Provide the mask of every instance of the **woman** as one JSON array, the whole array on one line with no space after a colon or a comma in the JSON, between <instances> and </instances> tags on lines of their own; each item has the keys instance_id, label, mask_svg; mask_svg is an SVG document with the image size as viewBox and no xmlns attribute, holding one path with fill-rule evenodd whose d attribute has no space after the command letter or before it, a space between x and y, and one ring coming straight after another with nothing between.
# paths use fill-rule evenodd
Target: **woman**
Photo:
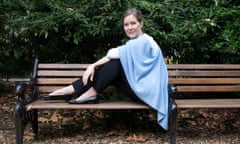
<instances>
[{"instance_id":1,"label":"woman","mask_svg":"<svg viewBox=\"0 0 240 144\"><path fill-rule=\"evenodd\" d=\"M105 56L96 62L88 66L88 67L81 78L70 85L61 89L55 91L47 95L43 95L44 99L48 100L55 99L71 99L71 94L75 93L80 96L67 102L70 104L98 103L98 99L97 94L101 93L108 85L113 85L120 89L124 94L137 101L144 102L153 108L158 111L158 122L164 129L168 129L168 91L167 87L168 83L168 79L167 68L162 55L161 49L153 39L153 38L143 32L143 18L141 12L134 8L126 11L123 15L123 27L125 34L131 39L123 45L109 50Z\"/></svg>"}]
</instances>

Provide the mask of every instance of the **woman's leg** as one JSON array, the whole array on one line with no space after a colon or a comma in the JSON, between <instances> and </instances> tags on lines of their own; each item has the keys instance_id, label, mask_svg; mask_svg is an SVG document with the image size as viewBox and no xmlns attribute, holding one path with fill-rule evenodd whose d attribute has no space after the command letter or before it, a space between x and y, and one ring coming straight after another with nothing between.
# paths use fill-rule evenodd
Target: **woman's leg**
<instances>
[{"instance_id":1,"label":"woman's leg","mask_svg":"<svg viewBox=\"0 0 240 144\"><path fill-rule=\"evenodd\" d=\"M62 88L56 90L48 94L53 96L56 95L70 95L76 93L78 95L82 94L85 91L91 87L91 84L89 83L85 86L83 86L82 78L79 78L79 79L73 82L72 84Z\"/></svg>"},{"instance_id":2,"label":"woman's leg","mask_svg":"<svg viewBox=\"0 0 240 144\"><path fill-rule=\"evenodd\" d=\"M49 95L54 95L52 96L57 95L62 95L69 94L73 94L75 91L72 85L68 85L70 86L64 87L62 88L57 90L50 93Z\"/></svg>"},{"instance_id":3,"label":"woman's leg","mask_svg":"<svg viewBox=\"0 0 240 144\"><path fill-rule=\"evenodd\" d=\"M102 92L106 87L110 85L119 77L120 77L120 61L118 60L112 60L102 66L98 69L96 71L94 75L94 77L93 82L87 82L92 84L91 85L83 94L81 94L76 100L78 101L88 98L92 96L96 96L97 94Z\"/></svg>"},{"instance_id":4,"label":"woman's leg","mask_svg":"<svg viewBox=\"0 0 240 144\"><path fill-rule=\"evenodd\" d=\"M113 85L123 93L123 94L127 96L134 101L135 101L143 103L145 102L141 101L131 88L129 85L124 73L122 66L119 59L115 60L112 60L108 63L106 64L98 70L96 72L94 76L94 80L92 84L88 90L75 100L79 100L86 99L92 96L96 96L97 94L102 92L107 86L112 85Z\"/></svg>"}]
</instances>

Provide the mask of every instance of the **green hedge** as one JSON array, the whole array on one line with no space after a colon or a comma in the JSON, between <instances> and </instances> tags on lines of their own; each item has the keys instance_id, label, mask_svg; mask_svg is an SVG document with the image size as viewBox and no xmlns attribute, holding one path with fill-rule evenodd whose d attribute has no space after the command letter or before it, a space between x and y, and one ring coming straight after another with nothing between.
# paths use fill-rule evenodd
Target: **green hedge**
<instances>
[{"instance_id":1,"label":"green hedge","mask_svg":"<svg viewBox=\"0 0 240 144\"><path fill-rule=\"evenodd\" d=\"M77 63L92 62L104 55L109 48L118 46L127 40L122 29L121 15L127 8L136 7L142 11L145 17L145 25L144 30L155 38L161 47L165 56L173 56L181 63L239 63L240 59L240 2L233 0L212 0L208 1L202 0L181 0L177 1L167 0L138 0L134 1L120 0L108 1L110 0L53 0L42 0L38 1L26 0L1 0L0 7L1 17L0 30L0 42L1 46L0 57L0 69L1 73L10 74L22 74L31 70L31 61L37 53L42 62L55 62L64 63L75 62Z\"/></svg>"}]
</instances>

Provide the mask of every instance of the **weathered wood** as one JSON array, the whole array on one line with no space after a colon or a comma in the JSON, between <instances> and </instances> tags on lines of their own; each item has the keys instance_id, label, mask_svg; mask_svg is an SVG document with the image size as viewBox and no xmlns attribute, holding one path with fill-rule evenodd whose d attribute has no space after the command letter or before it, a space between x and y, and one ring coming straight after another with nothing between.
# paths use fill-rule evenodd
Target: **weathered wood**
<instances>
[{"instance_id":1,"label":"weathered wood","mask_svg":"<svg viewBox=\"0 0 240 144\"><path fill-rule=\"evenodd\" d=\"M177 92L239 92L240 90L240 85L230 86L231 85L227 86L225 85L223 86L211 86L203 85L205 86L197 85L199 86L194 86L188 85L190 86L177 86Z\"/></svg>"},{"instance_id":2,"label":"weathered wood","mask_svg":"<svg viewBox=\"0 0 240 144\"><path fill-rule=\"evenodd\" d=\"M240 82L240 78L169 78L169 83L174 84L182 85L183 84L189 84L187 85L192 84L190 85L199 84L216 84L218 85L223 84L227 85L225 84L239 84Z\"/></svg>"},{"instance_id":3,"label":"weathered wood","mask_svg":"<svg viewBox=\"0 0 240 144\"><path fill-rule=\"evenodd\" d=\"M239 78L240 74L240 71L230 71L226 70L218 71L195 71L181 70L177 70L175 71L169 71L169 76L181 76L181 77L185 76L190 77L190 76L195 77L233 77L238 76Z\"/></svg>"},{"instance_id":4,"label":"weathered wood","mask_svg":"<svg viewBox=\"0 0 240 144\"><path fill-rule=\"evenodd\" d=\"M47 63L41 63L39 64L38 65L38 69L86 69L89 64L61 64Z\"/></svg>"},{"instance_id":5,"label":"weathered wood","mask_svg":"<svg viewBox=\"0 0 240 144\"><path fill-rule=\"evenodd\" d=\"M79 78L38 78L37 80L37 84L40 85L63 85L70 84L74 81L78 79Z\"/></svg>"},{"instance_id":6,"label":"weathered wood","mask_svg":"<svg viewBox=\"0 0 240 144\"><path fill-rule=\"evenodd\" d=\"M81 77L79 76L83 75L83 71L73 71L67 70L69 71L65 70L60 70L62 71L58 70L39 70L37 74L39 77L49 77L47 76L52 77Z\"/></svg>"},{"instance_id":7,"label":"weathered wood","mask_svg":"<svg viewBox=\"0 0 240 144\"><path fill-rule=\"evenodd\" d=\"M34 109L150 109L150 107L144 104L128 101L102 101L101 100L99 104L88 104L70 105L64 101L56 100L48 101L41 100L31 103L26 106L27 110ZM239 108L240 106L240 99L177 99L176 102L178 106L178 108Z\"/></svg>"},{"instance_id":8,"label":"weathered wood","mask_svg":"<svg viewBox=\"0 0 240 144\"><path fill-rule=\"evenodd\" d=\"M211 70L223 69L230 70L230 69L234 70L238 70L236 69L240 70L240 64L169 64L168 67L168 69L180 69L178 70L183 69L197 69L195 70L203 69L207 70L210 69L208 70L213 69Z\"/></svg>"},{"instance_id":9,"label":"weathered wood","mask_svg":"<svg viewBox=\"0 0 240 144\"><path fill-rule=\"evenodd\" d=\"M37 92L40 93L49 93L61 88L63 88L64 86L68 86L66 85L58 86L54 85L50 86L52 85L45 86L47 85L43 86L38 86L37 88ZM117 89L112 86L107 87L104 91L105 92L114 92L115 91L116 93Z\"/></svg>"},{"instance_id":10,"label":"weathered wood","mask_svg":"<svg viewBox=\"0 0 240 144\"><path fill-rule=\"evenodd\" d=\"M177 99L176 102L178 104L178 108L240 108L240 100L239 98L233 99L234 98L228 99L218 99L214 98L216 99Z\"/></svg>"},{"instance_id":11,"label":"weathered wood","mask_svg":"<svg viewBox=\"0 0 240 144\"><path fill-rule=\"evenodd\" d=\"M97 104L69 104L63 101L58 100L54 100L50 101L38 100L40 101L36 101L26 106L26 107L28 110L33 109L149 109L149 107L147 105L139 103L128 101L101 101Z\"/></svg>"}]
</instances>

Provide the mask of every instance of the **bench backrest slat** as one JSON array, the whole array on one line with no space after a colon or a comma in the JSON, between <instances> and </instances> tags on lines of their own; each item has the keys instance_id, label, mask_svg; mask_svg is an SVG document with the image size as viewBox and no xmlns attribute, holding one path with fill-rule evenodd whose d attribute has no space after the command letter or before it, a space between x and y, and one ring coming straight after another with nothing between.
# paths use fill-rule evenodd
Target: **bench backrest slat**
<instances>
[{"instance_id":1,"label":"bench backrest slat","mask_svg":"<svg viewBox=\"0 0 240 144\"><path fill-rule=\"evenodd\" d=\"M173 76L185 76L200 77L227 77L225 76L231 77L240 76L240 70L238 71L224 71L226 70L222 71L224 70L218 71L205 71L197 70L199 71L194 70L196 71L184 70L179 70L175 71L170 71L168 72L170 77Z\"/></svg>"},{"instance_id":2,"label":"bench backrest slat","mask_svg":"<svg viewBox=\"0 0 240 144\"><path fill-rule=\"evenodd\" d=\"M194 86L189 85L187 86L178 86L177 89L178 92L240 92L240 85L236 86L215 86L217 85L213 86L200 86L202 85Z\"/></svg>"},{"instance_id":3,"label":"bench backrest slat","mask_svg":"<svg viewBox=\"0 0 240 144\"><path fill-rule=\"evenodd\" d=\"M61 85L43 85L45 86L39 85L37 88L37 92L44 93L49 93L53 91L64 87L64 85L60 86ZM111 92L116 91L116 88L115 88L111 86L110 86L103 91L105 92Z\"/></svg>"},{"instance_id":4,"label":"bench backrest slat","mask_svg":"<svg viewBox=\"0 0 240 144\"><path fill-rule=\"evenodd\" d=\"M195 69L200 70L200 69L204 70L203 69L207 70L210 69L215 70L219 69L232 70L230 69L235 70L240 70L240 64L169 64L168 67L169 71L171 69L179 69L177 70L186 69L190 69L194 70Z\"/></svg>"},{"instance_id":5,"label":"bench backrest slat","mask_svg":"<svg viewBox=\"0 0 240 144\"><path fill-rule=\"evenodd\" d=\"M37 74L39 78L40 77L80 77L83 73L83 71L81 70L64 70L66 71L60 70L39 70Z\"/></svg>"},{"instance_id":6,"label":"bench backrest slat","mask_svg":"<svg viewBox=\"0 0 240 144\"><path fill-rule=\"evenodd\" d=\"M240 82L240 78L169 78L169 83L174 84L192 84L190 85L199 84L217 84L221 85L234 84L239 84Z\"/></svg>"},{"instance_id":7,"label":"bench backrest slat","mask_svg":"<svg viewBox=\"0 0 240 144\"><path fill-rule=\"evenodd\" d=\"M51 69L49 70L58 69L86 69L89 64L49 64L47 63L43 64L45 63L40 63L39 65L38 63L38 68L41 69Z\"/></svg>"},{"instance_id":8,"label":"bench backrest slat","mask_svg":"<svg viewBox=\"0 0 240 144\"><path fill-rule=\"evenodd\" d=\"M78 79L79 78L38 78L37 80L37 84L40 85L67 85Z\"/></svg>"}]
</instances>

